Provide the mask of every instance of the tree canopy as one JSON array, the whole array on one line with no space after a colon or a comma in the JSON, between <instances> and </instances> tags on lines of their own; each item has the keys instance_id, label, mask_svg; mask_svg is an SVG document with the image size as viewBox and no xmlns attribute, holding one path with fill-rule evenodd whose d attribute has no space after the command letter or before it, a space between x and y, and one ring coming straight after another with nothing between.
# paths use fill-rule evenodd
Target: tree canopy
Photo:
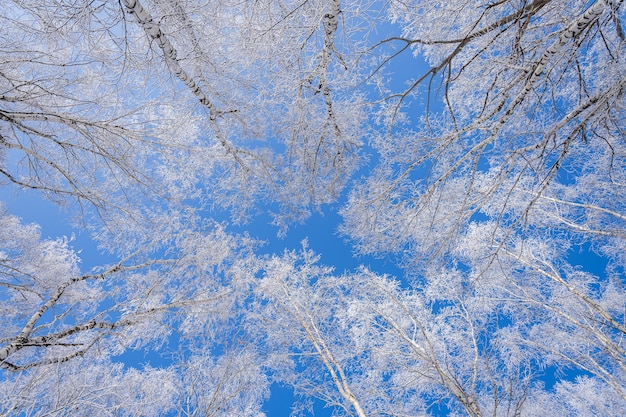
<instances>
[{"instance_id":1,"label":"tree canopy","mask_svg":"<svg viewBox=\"0 0 626 417\"><path fill-rule=\"evenodd\" d=\"M267 412L266 402L277 385L294 391L293 415L307 415L319 401L335 415L374 416L468 415L473 416L626 416L626 68L625 7L617 0L386 1L305 0L224 2L216 0L13 0L0 3L0 183L3 199L20 199L27 191L63 207L62 214L97 243L102 256L84 267L80 247L68 236L47 237L3 203L0 214L0 415L171 416L259 416ZM359 259L385 258L390 270L324 264L305 239L299 249L281 249L281 239L318 212L339 213L342 221L327 228L333 240L345 239ZM251 236L249 229L267 213L277 236ZM160 358L149 365L133 363L127 357L140 352Z\"/></svg>"}]
</instances>

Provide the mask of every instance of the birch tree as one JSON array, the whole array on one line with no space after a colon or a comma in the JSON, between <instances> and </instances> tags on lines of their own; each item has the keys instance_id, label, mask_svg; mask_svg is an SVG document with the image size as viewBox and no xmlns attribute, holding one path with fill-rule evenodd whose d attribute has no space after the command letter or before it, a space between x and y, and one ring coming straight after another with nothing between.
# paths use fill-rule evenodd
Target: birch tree
<instances>
[{"instance_id":1,"label":"birch tree","mask_svg":"<svg viewBox=\"0 0 626 417\"><path fill-rule=\"evenodd\" d=\"M224 257L229 257L229 238L218 225L197 229L190 217L177 217L183 200L194 200L194 210L210 205L242 212L257 198L284 203L283 218L302 218L310 207L334 199L357 163L353 153L361 141L351 133L361 121L359 99L335 98L331 74L336 73L335 62L344 61L335 42L340 4L307 5L304 15L299 5L261 4L242 7L171 2L19 2L2 7L2 50L1 140L3 180L19 189L33 189L58 202L81 203L85 221L104 247L119 257L118 261L91 271L80 271L78 257L65 240L40 240L35 226L22 226L17 218L4 212L3 258L5 326L0 357L8 391L17 397L6 398L6 411L31 414L77 412L98 414L111 407L121 409L119 392L133 376L110 362L112 356L131 350L167 343L172 327L199 343L198 351L211 345L203 334L228 314L239 281L222 282ZM77 377L79 366L115 386L95 400L95 388ZM188 404L180 408L188 413L209 412L208 392L188 392ZM60 395L28 405L62 378L80 387L86 397L58 386ZM147 415L166 412L164 401L173 395L168 391ZM221 404L223 391L228 398L231 391L217 387L214 398ZM55 368L60 379L37 380ZM262 149L259 143L267 137L280 139ZM177 385L176 376L167 369L168 385ZM285 105L299 97L301 104L295 110ZM152 378L156 373L145 371L136 378ZM198 375L210 374L210 360ZM270 38L295 42L272 45ZM277 155L283 146L289 147L288 156ZM289 71L304 62L304 71ZM94 407L79 406L83 399ZM236 255L238 264L248 258ZM251 47L259 38L261 47Z\"/></svg>"},{"instance_id":2,"label":"birch tree","mask_svg":"<svg viewBox=\"0 0 626 417\"><path fill-rule=\"evenodd\" d=\"M24 225L15 217L4 213L1 218L0 277L0 292L2 299L2 334L0 338L0 368L3 378L2 410L8 415L37 415L52 414L109 415L110 410L118 410L123 415L157 415L184 410L182 398L201 395L182 382L186 375L200 372L189 357L188 344L192 343L199 352L228 341L231 313L248 284L246 275L248 256L238 252L244 242L227 234L219 226L192 231L188 228L152 245L145 241L142 248L113 264L81 272L78 255L71 247L67 239L41 239L37 225ZM245 403L249 414L254 414L257 407L244 398L263 398L262 377L252 387L253 374L241 375L241 363L233 367L205 360L205 371L215 379L202 384L203 389L211 389L206 384L215 383L215 396L229 398L240 390L244 392L241 399L231 401L233 409ZM130 351L150 352L158 357L168 351L175 352L187 348L184 359L174 362L163 358L160 368L124 369L120 356ZM202 407L205 411L225 409L226 405L220 400ZM191 408L198 409L205 398L198 398ZM155 255L164 250L167 256Z\"/></svg>"},{"instance_id":3,"label":"birch tree","mask_svg":"<svg viewBox=\"0 0 626 417\"><path fill-rule=\"evenodd\" d=\"M408 79L409 87L396 92L383 89L385 104L380 111L383 125L375 146L381 156L378 168L353 190L345 211L345 231L363 252L395 252L410 245L416 256L442 254L472 220L490 218L512 233L529 226L564 229L584 239L602 235L624 238L624 226L623 190L621 162L624 156L623 125L623 10L621 2L597 1L592 3L547 1L483 3L479 2L427 3L417 2L391 3L388 15L401 26L401 33L373 45L373 51L384 49L379 71L383 71L398 55L412 52L423 57L431 68ZM422 98L420 87L427 89L424 101L432 107L422 118L409 112L408 102ZM445 108L440 112L433 108L440 99Z\"/></svg>"},{"instance_id":4,"label":"birch tree","mask_svg":"<svg viewBox=\"0 0 626 417\"><path fill-rule=\"evenodd\" d=\"M283 205L276 222L286 228L288 223L278 219L304 219L310 210L335 200L350 176L359 165L358 152L362 140L363 105L352 75L356 57L350 32L338 33L341 10L340 2L315 2L275 4L271 2L231 5L220 2L70 2L48 3L20 1L3 10L3 37L6 54L2 64L2 148L8 157L1 167L4 180L19 187L39 189L52 198L75 197L99 208L101 217L110 208L129 211L141 204L131 199L141 192L143 198L195 199L196 204L227 209L242 220L258 199Z\"/></svg>"},{"instance_id":5,"label":"birch tree","mask_svg":"<svg viewBox=\"0 0 626 417\"><path fill-rule=\"evenodd\" d=\"M306 404L306 398L317 398L345 415L442 415L497 416L544 415L555 410L567 415L610 415L622 413L626 406L623 388L625 380L622 321L624 297L623 286L613 280L596 293L582 293L582 282L593 282L593 278L566 265L560 265L561 273L555 267L560 255L557 242L528 247L522 244L523 253L502 254L497 266L475 265L485 260L467 255L466 260L471 268L452 267L430 270L421 284L403 285L401 281L363 269L337 276L330 268L318 264L319 258L307 248L268 259L264 277L259 283L252 333L267 332L257 343L267 349L273 377L279 382L291 384ZM519 268L520 258L541 256L546 269ZM545 374L554 371L555 387L544 386ZM475 244L485 232L477 230L468 240ZM578 375L572 380L565 376L569 371ZM558 274L547 279L546 274Z\"/></svg>"},{"instance_id":6,"label":"birch tree","mask_svg":"<svg viewBox=\"0 0 626 417\"><path fill-rule=\"evenodd\" d=\"M389 14L403 27L403 33L375 44L372 51L387 47L377 71L384 72L398 55L412 51L422 56L431 67L408 81L408 88L395 93L382 83L381 130L374 144L380 155L378 167L352 190L344 212L343 230L362 253L397 254L411 279L409 285L420 293L426 292L427 301L451 291L456 297L442 302L464 316L467 300L485 287L495 292L471 302L494 303L497 320L481 327L486 339L466 337L476 342L476 358L481 358L481 349L494 343L493 359L506 332L505 343L520 358L532 351L530 363L551 363L579 374L578 384L565 381L555 390L569 399L561 403L550 393L535 392L532 382L520 397L534 393L528 413L542 414L541 408L555 406L565 414L612 413L623 401L622 383L623 355L624 258L619 254L624 245L623 110L623 8L621 2L563 3L549 2L447 3L394 3ZM422 98L430 107L423 116L413 114L410 101ZM598 401L580 393L586 383L598 396ZM462 349L460 341L443 349L449 355ZM462 377L460 381L480 381L479 372ZM478 410L460 400L467 414L478 415ZM578 404L569 394L585 397ZM474 399L485 414L485 403ZM510 320L516 324L495 329ZM440 98L444 110L434 108ZM466 324L476 326L477 315ZM493 393L508 392L503 385ZM541 323L533 323L531 317L541 317ZM531 364L521 374L536 368ZM489 414L499 406L488 406ZM512 355L506 361L517 363Z\"/></svg>"}]
</instances>

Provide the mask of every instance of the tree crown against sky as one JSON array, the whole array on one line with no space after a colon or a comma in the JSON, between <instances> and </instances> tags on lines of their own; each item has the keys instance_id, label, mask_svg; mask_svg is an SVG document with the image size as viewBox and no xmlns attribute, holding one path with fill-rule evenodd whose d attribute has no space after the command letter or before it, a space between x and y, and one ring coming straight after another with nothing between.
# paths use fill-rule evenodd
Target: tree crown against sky
<instances>
[{"instance_id":1,"label":"tree crown against sky","mask_svg":"<svg viewBox=\"0 0 626 417\"><path fill-rule=\"evenodd\" d=\"M0 288L2 331L0 335L1 411L2 415L262 415L277 383L294 391L294 413L304 412L320 401L340 416L503 415L626 415L626 197L626 144L624 136L624 6L617 0L575 1L546 0L422 2L313 0L240 2L200 1L16 1L0 3L0 180L14 199L27 190L63 206L77 229L87 231L107 255L83 265L70 237L48 237L5 207L1 207ZM343 221L309 233L341 233L359 255L386 256L397 277L363 267L347 272L344 265L325 266L305 241L299 250L282 250L282 241L269 236L266 248L253 238L255 220L267 209L281 237L317 211L339 212ZM139 350L160 359L149 366L128 359Z\"/></svg>"}]
</instances>

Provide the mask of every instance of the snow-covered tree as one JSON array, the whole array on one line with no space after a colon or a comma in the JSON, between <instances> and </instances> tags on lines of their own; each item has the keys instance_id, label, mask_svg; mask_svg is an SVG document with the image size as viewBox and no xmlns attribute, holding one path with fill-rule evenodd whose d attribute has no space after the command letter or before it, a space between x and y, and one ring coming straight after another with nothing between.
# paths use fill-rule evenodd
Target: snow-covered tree
<instances>
[{"instance_id":1,"label":"snow-covered tree","mask_svg":"<svg viewBox=\"0 0 626 417\"><path fill-rule=\"evenodd\" d=\"M624 14L621 2L599 0L592 2L530 1L472 2L390 2L389 15L401 28L401 34L376 43L374 50L399 45L399 50L385 51L379 71L383 71L398 55L410 51L424 58L431 68L408 79L409 87L396 93L382 83L381 92L386 103L380 110L382 129L373 143L380 156L378 167L355 188L344 211L346 232L363 252L396 252L410 246L410 256L439 255L453 246L470 222L490 218L512 235L526 228L562 229L577 239L592 239L596 236L624 238L624 164L625 152L623 130L625 40L621 24ZM424 99L421 88L432 108L422 116L410 113L409 101ZM434 105L442 100L443 110Z\"/></svg>"},{"instance_id":2,"label":"snow-covered tree","mask_svg":"<svg viewBox=\"0 0 626 417\"><path fill-rule=\"evenodd\" d=\"M449 268L429 271L421 284L404 285L399 281L364 269L340 275L317 263L319 258L305 247L301 253L290 252L267 260L264 276L258 285L251 331L259 346L266 349L273 377L279 382L291 385L302 399L317 398L348 415L436 415L505 416L540 415L560 409L563 415L620 415L626 411L625 384L626 380L622 317L625 297L623 287L613 281L604 285L601 291L585 292L583 283L597 283L597 278L561 264L562 274L554 268L555 247L538 244L539 248L500 258L494 267ZM545 269L520 268L518 263L532 256L543 256ZM579 376L574 380L561 377L569 372ZM554 380L554 387L545 385L546 375Z\"/></svg>"},{"instance_id":3,"label":"snow-covered tree","mask_svg":"<svg viewBox=\"0 0 626 417\"><path fill-rule=\"evenodd\" d=\"M129 352L151 353L159 357L167 352L173 355L182 349L189 355L189 344L194 343L197 350L208 350L229 341L232 318L236 316L237 300L247 293L250 256L245 240L226 234L220 225L207 225L166 235L157 242L142 242L141 249L112 264L82 271L79 256L71 247L67 239L42 239L37 225L24 225L14 216L4 213L0 218L0 294L1 298L0 367L3 377L3 411L8 414L57 415L110 415L111 410L119 410L120 415L163 415L164 410L178 410L170 398L195 398L192 408L197 409L206 400L198 397L200 387L218 397L231 398L236 392L243 392L240 399L231 399L231 407L244 407L250 416L259 411L260 402L250 402L250 398L263 398L264 387L262 377L241 374L245 356L231 360L232 364L204 360L206 369L201 371L196 359L177 361L161 360L172 365L162 368L125 369L121 358ZM217 412L227 406L220 402L202 405L203 410ZM187 383L185 378L210 378L199 386Z\"/></svg>"},{"instance_id":4,"label":"snow-covered tree","mask_svg":"<svg viewBox=\"0 0 626 417\"><path fill-rule=\"evenodd\" d=\"M99 267L85 269L70 238L42 238L38 228L3 210L0 216L0 330L1 413L23 415L260 415L271 382L291 386L305 409L315 397L344 415L546 415L626 415L626 293L626 141L624 137L625 11L621 0L564 0L440 1L301 0L238 2L199 0L16 0L0 4L0 183L18 198L24 189L68 206L77 226L88 230L108 257ZM326 204L344 216L340 230L360 254L390 256L406 273L394 278L363 268L341 274L322 264L310 249L260 256L251 238L228 229L268 209L280 234ZM123 367L123 354L140 350L171 355L160 366Z\"/></svg>"}]
</instances>

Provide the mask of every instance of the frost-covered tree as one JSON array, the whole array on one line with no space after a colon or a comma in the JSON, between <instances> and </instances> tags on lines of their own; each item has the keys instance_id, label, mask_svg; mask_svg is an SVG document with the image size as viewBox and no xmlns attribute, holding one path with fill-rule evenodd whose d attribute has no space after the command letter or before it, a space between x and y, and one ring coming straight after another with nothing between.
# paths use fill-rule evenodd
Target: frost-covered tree
<instances>
[{"instance_id":1,"label":"frost-covered tree","mask_svg":"<svg viewBox=\"0 0 626 417\"><path fill-rule=\"evenodd\" d=\"M125 369L120 356L131 351L173 356L184 347L188 357L190 342L200 353L231 341L230 320L236 316L236 305L248 286L249 252L245 247L245 241L229 235L218 225L198 227L192 232L188 227L157 242L140 242L141 249L110 265L104 265L89 271L82 271L79 256L65 239L41 239L37 225L24 225L16 217L3 213L0 219L0 286L1 305L0 366L3 382L1 406L5 415L68 415L109 415L110 410L119 410L120 415L164 415L165 411L203 408L208 415L221 409L244 407L248 416L259 410L260 404L265 387L261 376L254 376L250 366L244 368L251 373L241 375L249 349L238 348L242 355L229 361L226 356L219 361L204 360L204 371L194 358L172 361L163 356L164 368ZM199 397L199 388L217 397L229 398L228 407L223 400L203 405L205 399ZM187 378L205 380L200 385L188 383ZM182 398L195 398L191 407L188 401Z\"/></svg>"},{"instance_id":2,"label":"frost-covered tree","mask_svg":"<svg viewBox=\"0 0 626 417\"><path fill-rule=\"evenodd\" d=\"M423 282L405 286L399 281L364 269L340 275L317 263L319 258L305 247L301 253L290 252L267 260L263 279L259 282L252 324L259 346L267 350L273 377L279 382L291 384L306 404L306 398L317 398L347 415L442 415L499 416L544 415L558 409L562 415L621 415L626 409L622 313L625 298L623 287L613 280L592 296L571 288L595 279L571 268L566 275L545 277L557 273L553 263L558 251L548 245L539 245L537 249L499 260L499 266L490 268L449 268L429 271ZM542 255L546 270L519 269L519 260ZM546 374L555 379L554 387L544 385ZM579 376L574 380L561 376L569 372Z\"/></svg>"},{"instance_id":3,"label":"frost-covered tree","mask_svg":"<svg viewBox=\"0 0 626 417\"><path fill-rule=\"evenodd\" d=\"M360 100L346 69L353 57L344 54L339 35L340 3L243 4L146 1L46 2L24 0L0 5L0 153L1 180L15 189L34 189L57 202L80 203L82 219L104 250L114 253L112 263L85 272L67 240L41 239L36 226L23 225L16 216L3 212L2 267L3 332L0 359L7 396L3 400L3 412L33 414L100 414L111 408L122 414L160 414L169 411L165 404L174 395L171 386L191 385L179 397L178 412L192 414L255 414L263 395L262 378L255 379L242 359L211 358L207 352L231 336L228 330L240 313L233 312L251 274L250 254L217 223L194 221L193 211L209 206L230 209L240 218L256 199L281 203L277 220L304 217L310 208L335 199L358 162L355 155L361 139L356 131L363 119ZM198 352L170 369L126 372L113 357L131 349L163 349L175 330L181 348ZM162 399L153 402L153 410L136 411L131 403L144 395L134 390L161 372L165 383ZM89 376L108 384L104 393L88 381ZM161 394L151 390L149 399Z\"/></svg>"},{"instance_id":4,"label":"frost-covered tree","mask_svg":"<svg viewBox=\"0 0 626 417\"><path fill-rule=\"evenodd\" d=\"M381 129L372 146L379 152L378 166L352 189L344 211L343 231L354 240L361 253L397 254L411 279L408 284L436 314L422 323L426 326L451 314L464 331L455 330L443 349L444 369L470 398L454 395L467 414L541 414L552 405L567 415L620 414L624 403L624 346L625 266L623 253L625 233L624 164L624 64L623 3L604 1L585 2L529 1L427 3L418 1L391 3L389 15L402 31L375 44L372 51L383 50L377 80L384 103L378 112ZM408 87L397 92L380 80L398 56L411 51L423 58L430 67L408 79ZM530 374L550 365L580 375L577 383L560 381L555 393L541 390ZM481 366L487 367L494 403L489 406L481 396ZM593 395L581 395L584 385L597 383L604 388ZM411 101L420 101L428 106L424 115L415 114ZM499 378L506 375L520 392L512 393ZM469 356L455 363L463 351ZM477 368L463 370L473 362Z\"/></svg>"},{"instance_id":5,"label":"frost-covered tree","mask_svg":"<svg viewBox=\"0 0 626 417\"><path fill-rule=\"evenodd\" d=\"M195 203L228 209L242 217L258 198L282 205L276 221L286 228L285 220L305 218L310 209L335 200L358 163L364 107L351 70L356 67L351 31L339 31L340 15L347 16L338 2L257 2L253 3L154 1L41 2L25 0L2 5L2 37L4 56L0 64L0 125L3 179L22 187L39 189L54 197L74 196L101 209L114 208L135 213L137 192L145 193L139 198L195 199ZM357 10L353 20L362 19Z\"/></svg>"},{"instance_id":6,"label":"frost-covered tree","mask_svg":"<svg viewBox=\"0 0 626 417\"><path fill-rule=\"evenodd\" d=\"M354 238L362 252L396 252L410 245L412 254L437 255L449 249L470 221L490 218L511 233L526 228L562 229L584 239L599 236L624 238L623 160L625 155L623 129L624 81L624 36L621 23L625 14L621 2L599 0L592 2L526 1L425 3L420 1L391 3L387 13L401 27L401 33L377 43L373 51L386 47L378 70L382 72L400 54L410 51L424 58L431 68L408 79L410 87L397 92L382 84L385 105L380 108L381 130L373 145L380 154L379 167L352 191L345 213L345 232ZM410 112L409 101L422 99L434 107L419 119ZM437 101L442 100L444 109L437 112Z\"/></svg>"},{"instance_id":7,"label":"frost-covered tree","mask_svg":"<svg viewBox=\"0 0 626 417\"><path fill-rule=\"evenodd\" d=\"M4 377L0 385L2 389L0 408L1 415L46 416L64 416L68 415L87 416L108 416L112 415L129 416L162 416L173 411L180 377L173 369L155 369L147 366L143 369L125 369L122 363L112 363L104 359L87 356L62 364L50 364L38 367L27 373L14 373Z\"/></svg>"},{"instance_id":8,"label":"frost-covered tree","mask_svg":"<svg viewBox=\"0 0 626 417\"><path fill-rule=\"evenodd\" d=\"M0 218L0 262L2 409L3 414L104 414L112 408L119 415L254 415L260 412L269 383L291 385L306 407L316 397L345 415L546 415L621 415L626 413L625 287L626 255L626 142L624 138L624 5L618 0L388 1L299 0L242 2L185 0L57 1L17 0L0 4L0 181L11 190L39 190L44 197L78 207L78 218L113 260L85 271L68 239L41 239L37 228L4 211ZM207 218L212 212L240 222L269 207L281 233L326 203L344 204L342 231L362 254L396 255L406 276L393 278L362 269L341 275L320 264L310 250L260 258L247 237L234 236L225 224ZM158 368L124 369L118 355L138 349L163 352L172 351L170 362ZM85 378L89 374L110 382L100 388ZM411 56L408 68L397 62Z\"/></svg>"},{"instance_id":9,"label":"frost-covered tree","mask_svg":"<svg viewBox=\"0 0 626 417\"><path fill-rule=\"evenodd\" d=\"M193 314L189 316L167 313L188 308L197 309L200 317L203 307L217 312L196 324L200 327L225 314L217 306L227 307L230 301L222 305L220 300L229 298L237 285L224 284L221 269L234 254L236 241L219 228L207 234L186 232L168 237L177 240L177 253L171 246L166 257L151 256L150 252L158 250L144 241L143 248L112 265L100 267L85 273L81 271L78 256L65 239L41 240L36 225L22 225L15 216L3 214L1 256L3 303L3 345L0 351L1 368L12 371L25 370L42 364L59 363L84 354L95 346L99 349L118 354L129 348L139 348L145 343L153 343L164 340L172 330L168 324L169 320L185 323L190 320L198 320Z\"/></svg>"}]
</instances>

